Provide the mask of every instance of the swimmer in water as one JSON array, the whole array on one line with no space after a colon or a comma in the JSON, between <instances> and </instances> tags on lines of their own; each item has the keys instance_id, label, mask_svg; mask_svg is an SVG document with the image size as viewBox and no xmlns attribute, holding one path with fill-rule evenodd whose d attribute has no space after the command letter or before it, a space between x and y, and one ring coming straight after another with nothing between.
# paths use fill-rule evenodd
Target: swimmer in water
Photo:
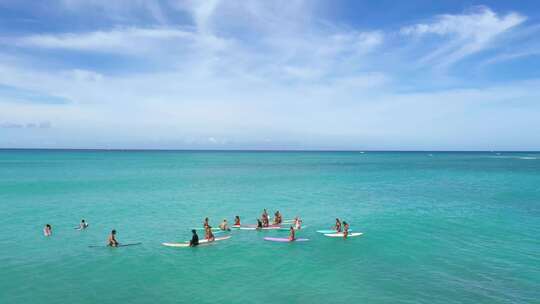
<instances>
[{"instance_id":1,"label":"swimmer in water","mask_svg":"<svg viewBox=\"0 0 540 304\"><path fill-rule=\"evenodd\" d=\"M337 232L341 232L342 228L342 225L340 220L338 219L340 218L336 218L336 222L334 227L332 228L335 229Z\"/></svg>"},{"instance_id":2,"label":"swimmer in water","mask_svg":"<svg viewBox=\"0 0 540 304\"><path fill-rule=\"evenodd\" d=\"M223 221L219 226L220 229L224 231L230 231L231 229L229 227L226 219L223 219Z\"/></svg>"},{"instance_id":3,"label":"swimmer in water","mask_svg":"<svg viewBox=\"0 0 540 304\"><path fill-rule=\"evenodd\" d=\"M119 243L116 239L116 230L113 229L111 232L111 233L108 238L108 246L112 247L116 247L120 244Z\"/></svg>"},{"instance_id":4,"label":"swimmer in water","mask_svg":"<svg viewBox=\"0 0 540 304\"><path fill-rule=\"evenodd\" d=\"M296 240L295 235L295 230L293 226L290 227L290 228L289 241L294 241Z\"/></svg>"},{"instance_id":5,"label":"swimmer in water","mask_svg":"<svg viewBox=\"0 0 540 304\"><path fill-rule=\"evenodd\" d=\"M82 219L78 229L81 230L85 229L90 225L84 220L86 219Z\"/></svg>"},{"instance_id":6,"label":"swimmer in water","mask_svg":"<svg viewBox=\"0 0 540 304\"><path fill-rule=\"evenodd\" d=\"M215 239L215 238L212 232L212 228L211 226L207 226L205 232L205 238L210 242L214 241Z\"/></svg>"},{"instance_id":7,"label":"swimmer in water","mask_svg":"<svg viewBox=\"0 0 540 304\"><path fill-rule=\"evenodd\" d=\"M235 221L234 226L239 226L237 227L241 226L240 219L241 218L237 215L236 217L235 215Z\"/></svg>"},{"instance_id":8,"label":"swimmer in water","mask_svg":"<svg viewBox=\"0 0 540 304\"><path fill-rule=\"evenodd\" d=\"M48 236L47 237L52 235L52 226L50 224L46 224L43 230L44 236Z\"/></svg>"},{"instance_id":9,"label":"swimmer in water","mask_svg":"<svg viewBox=\"0 0 540 304\"><path fill-rule=\"evenodd\" d=\"M349 224L347 222L343 221L344 231L343 233L344 239L347 239L349 232Z\"/></svg>"},{"instance_id":10,"label":"swimmer in water","mask_svg":"<svg viewBox=\"0 0 540 304\"><path fill-rule=\"evenodd\" d=\"M189 243L190 248L191 247L194 247L199 245L199 238L195 229L193 229L192 232L192 238Z\"/></svg>"}]
</instances>

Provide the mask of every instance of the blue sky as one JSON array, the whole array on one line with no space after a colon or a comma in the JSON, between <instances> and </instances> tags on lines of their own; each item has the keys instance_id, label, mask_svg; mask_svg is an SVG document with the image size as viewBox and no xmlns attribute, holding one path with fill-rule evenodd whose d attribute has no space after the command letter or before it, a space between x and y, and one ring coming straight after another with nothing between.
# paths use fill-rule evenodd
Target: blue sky
<instances>
[{"instance_id":1,"label":"blue sky","mask_svg":"<svg viewBox=\"0 0 540 304\"><path fill-rule=\"evenodd\" d=\"M151 148L174 149L259 149L540 150L540 5L532 1L315 1L146 1L142 0L110 1L92 0L26 1L0 0L0 148Z\"/></svg>"}]
</instances>

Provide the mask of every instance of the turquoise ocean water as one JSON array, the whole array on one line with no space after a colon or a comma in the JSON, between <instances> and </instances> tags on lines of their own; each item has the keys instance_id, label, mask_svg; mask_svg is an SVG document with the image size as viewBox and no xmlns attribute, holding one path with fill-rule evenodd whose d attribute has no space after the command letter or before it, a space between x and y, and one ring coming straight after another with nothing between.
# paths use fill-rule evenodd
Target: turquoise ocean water
<instances>
[{"instance_id":1,"label":"turquoise ocean water","mask_svg":"<svg viewBox=\"0 0 540 304\"><path fill-rule=\"evenodd\" d=\"M540 303L540 153L318 152L26 151L0 150L0 303L256 303ZM298 234L312 240L302 243L275 243L263 241L264 236L287 236L287 231L232 231L232 239L197 249L161 247L161 242L182 241L190 237L189 227L199 226L207 215L215 227L223 217L232 222L234 215L240 215L245 223L254 223L263 208L279 209L287 219L299 214L309 227ZM332 226L336 217L344 218L365 235L347 240L326 238L314 231ZM104 244L111 228L117 228L120 242L144 242L139 246L116 248L87 248L91 245ZM54 234L49 239L42 236L42 228L45 223L52 223ZM83 216L91 225L86 231L73 230Z\"/></svg>"}]
</instances>

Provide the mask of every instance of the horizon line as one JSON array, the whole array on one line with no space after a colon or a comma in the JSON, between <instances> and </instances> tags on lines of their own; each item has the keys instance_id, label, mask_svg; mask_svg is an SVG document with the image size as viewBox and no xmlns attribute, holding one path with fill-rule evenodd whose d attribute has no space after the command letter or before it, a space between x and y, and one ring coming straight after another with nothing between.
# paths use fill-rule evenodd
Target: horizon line
<instances>
[{"instance_id":1,"label":"horizon line","mask_svg":"<svg viewBox=\"0 0 540 304\"><path fill-rule=\"evenodd\" d=\"M91 151L114 152L356 152L360 153L371 152L422 152L445 153L451 152L458 153L540 153L540 150L410 150L388 149L381 150L375 149L292 149L207 149L203 148L199 149L182 149L138 148L0 148L0 151L70 151L93 152Z\"/></svg>"}]
</instances>

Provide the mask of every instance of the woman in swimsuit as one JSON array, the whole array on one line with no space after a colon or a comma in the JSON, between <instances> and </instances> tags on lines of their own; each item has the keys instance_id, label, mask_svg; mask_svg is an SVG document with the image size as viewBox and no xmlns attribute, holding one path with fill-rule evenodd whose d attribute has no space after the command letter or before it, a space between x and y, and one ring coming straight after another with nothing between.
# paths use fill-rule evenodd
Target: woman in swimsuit
<instances>
[{"instance_id":1,"label":"woman in swimsuit","mask_svg":"<svg viewBox=\"0 0 540 304\"><path fill-rule=\"evenodd\" d=\"M209 219L210 218L206 217L203 223L203 228L207 228L209 225Z\"/></svg>"},{"instance_id":2,"label":"woman in swimsuit","mask_svg":"<svg viewBox=\"0 0 540 304\"><path fill-rule=\"evenodd\" d=\"M240 217L239 216L235 216L235 221L234 226L241 226L240 219Z\"/></svg>"},{"instance_id":3,"label":"woman in swimsuit","mask_svg":"<svg viewBox=\"0 0 540 304\"><path fill-rule=\"evenodd\" d=\"M118 240L117 242L115 235L116 237L116 230L113 229L110 234L108 240L108 246L113 247L117 247L119 245Z\"/></svg>"},{"instance_id":4,"label":"woman in swimsuit","mask_svg":"<svg viewBox=\"0 0 540 304\"><path fill-rule=\"evenodd\" d=\"M348 223L344 221L343 223L344 229L344 234L343 232L344 238L345 239L346 239L348 235L349 228L349 224Z\"/></svg>"},{"instance_id":5,"label":"woman in swimsuit","mask_svg":"<svg viewBox=\"0 0 540 304\"><path fill-rule=\"evenodd\" d=\"M211 226L207 226L206 229L205 238L210 242L215 240L215 238L212 232Z\"/></svg>"},{"instance_id":6,"label":"woman in swimsuit","mask_svg":"<svg viewBox=\"0 0 540 304\"><path fill-rule=\"evenodd\" d=\"M295 231L293 226L290 227L289 241L295 241Z\"/></svg>"},{"instance_id":7,"label":"woman in swimsuit","mask_svg":"<svg viewBox=\"0 0 540 304\"><path fill-rule=\"evenodd\" d=\"M43 230L44 236L51 236L52 234L52 226L50 224L46 224Z\"/></svg>"},{"instance_id":8,"label":"woman in swimsuit","mask_svg":"<svg viewBox=\"0 0 540 304\"><path fill-rule=\"evenodd\" d=\"M342 226L341 222L340 222L339 218L336 218L336 223L334 227L334 228L337 232L341 232Z\"/></svg>"},{"instance_id":9,"label":"woman in swimsuit","mask_svg":"<svg viewBox=\"0 0 540 304\"><path fill-rule=\"evenodd\" d=\"M294 225L295 229L299 230L300 228L301 230L301 226L302 220L297 216L296 218L295 216Z\"/></svg>"}]
</instances>

